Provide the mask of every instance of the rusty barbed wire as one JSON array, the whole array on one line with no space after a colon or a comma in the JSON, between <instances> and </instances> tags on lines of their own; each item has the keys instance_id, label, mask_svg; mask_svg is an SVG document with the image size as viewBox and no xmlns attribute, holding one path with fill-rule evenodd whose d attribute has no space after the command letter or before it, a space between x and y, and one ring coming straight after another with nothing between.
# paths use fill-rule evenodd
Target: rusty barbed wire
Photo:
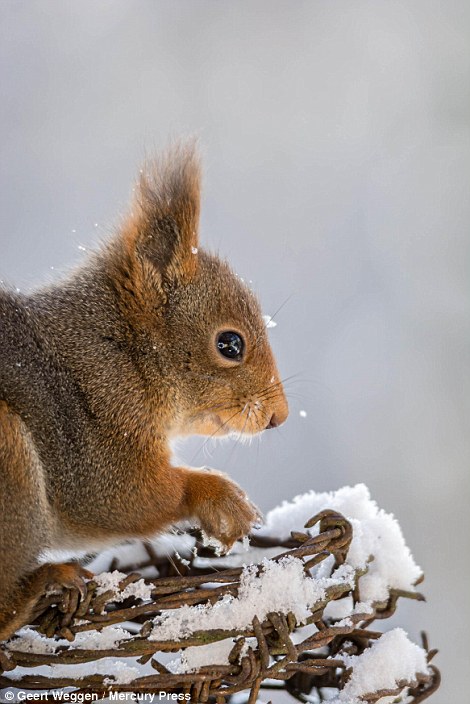
<instances>
[{"instance_id":1,"label":"rusty barbed wire","mask_svg":"<svg viewBox=\"0 0 470 704\"><path fill-rule=\"evenodd\" d=\"M86 597L82 600L74 589L44 596L35 611L34 628L50 638L66 639L72 644L77 634L118 624L129 636L110 649L78 648L62 644L51 653L23 651L15 648L15 638L0 649L0 688L11 687L29 690L49 690L73 687L76 694L95 692L104 697L109 691L182 693L190 696L192 702L224 704L236 693L246 690L248 704L254 704L261 689L284 689L297 700L306 703L314 692L322 702L322 688L343 689L351 674L341 655L361 655L382 633L369 629L375 619L388 619L395 611L399 598L423 599L423 595L392 590L386 603L375 604L372 613L353 613L346 624L323 616L329 602L350 595L355 606L360 600L358 590L346 584L327 587L325 599L315 604L306 623L298 624L293 613L272 612L262 622L255 616L250 627L240 630L201 630L182 640L148 640L153 630L153 619L165 610L216 602L227 595L237 596L243 567L224 569L209 564L202 569L193 558L182 561L176 553L166 556L159 555L151 545L145 545L148 559L133 565L121 565L114 559L109 570L118 569L128 575L119 583L118 589L99 593L98 583L92 579L88 584ZM273 560L278 561L287 556L302 559L306 573L314 566L333 555L336 567L344 563L352 538L352 526L341 514L327 509L312 518L304 528L311 528L318 524L318 534L313 536L304 531L293 532L288 540L252 536L251 545L260 548L280 547L281 551ZM94 662L106 657L121 658L137 658L137 663L149 665L154 673L139 676L127 684L113 681L113 672L103 675L90 674L83 677L47 677L34 672L38 667ZM158 658L158 653L178 652L192 646L206 645L232 637L235 641L226 665L201 666L196 672L172 674ZM362 697L364 704L373 704L385 696L398 696L405 686L409 688L408 695L415 704L424 701L440 686L440 672L431 664L428 675L418 674L413 681L397 683L397 689L371 693ZM142 578L138 571L153 567L160 577L144 580L151 588L151 600L143 601L132 595L121 601L123 589ZM315 625L316 631L297 643L300 626ZM422 638L429 662L437 651L428 648L427 639ZM214 556L211 552L199 545L198 555ZM28 668L32 673L16 676L15 669ZM263 565L259 564L252 568L262 573Z\"/></svg>"}]
</instances>

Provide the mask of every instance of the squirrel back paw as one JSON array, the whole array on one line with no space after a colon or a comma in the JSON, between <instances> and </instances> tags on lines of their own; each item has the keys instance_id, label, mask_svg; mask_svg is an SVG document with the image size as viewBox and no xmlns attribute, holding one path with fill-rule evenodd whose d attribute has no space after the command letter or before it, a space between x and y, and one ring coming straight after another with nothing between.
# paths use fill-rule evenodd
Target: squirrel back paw
<instances>
[{"instance_id":1,"label":"squirrel back paw","mask_svg":"<svg viewBox=\"0 0 470 704\"><path fill-rule=\"evenodd\" d=\"M74 611L78 605L87 595L86 579L91 579L94 575L77 563L46 563L38 568L24 579L6 602L0 604L0 641L7 640L21 627L29 623L42 596L48 591L64 591L64 598L63 602L64 618L60 625L62 627L69 624Z\"/></svg>"}]
</instances>

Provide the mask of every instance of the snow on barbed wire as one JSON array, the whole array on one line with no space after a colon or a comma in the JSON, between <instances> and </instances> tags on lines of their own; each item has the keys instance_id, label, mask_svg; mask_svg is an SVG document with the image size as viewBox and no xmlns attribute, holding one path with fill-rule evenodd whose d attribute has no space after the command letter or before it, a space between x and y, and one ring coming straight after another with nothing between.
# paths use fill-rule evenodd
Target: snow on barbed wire
<instances>
[{"instance_id":1,"label":"snow on barbed wire","mask_svg":"<svg viewBox=\"0 0 470 704\"><path fill-rule=\"evenodd\" d=\"M169 673L182 674L197 672L202 666L229 665L229 657L240 634L249 631L255 617L262 623L272 613L295 616L296 627L311 623L297 633L315 633L318 627L309 620L317 605L328 602L322 614L326 626L353 628L370 614L374 617L378 604L385 604L393 590L416 594L415 585L422 575L406 544L400 527L393 515L379 508L365 485L360 484L331 492L319 493L311 491L284 502L267 514L265 524L256 535L288 540L292 530L299 531L312 517L328 509L343 515L352 526L352 539L343 564L338 567L332 554L307 572L303 560L292 556L273 559L279 552L279 545L264 548L238 545L229 556L209 558L196 557L191 564L196 568L243 567L236 594L226 593L217 601L160 610L149 623L151 630L147 640L156 644L167 641L181 647L166 664ZM377 699L382 704L410 701L407 690L422 677L430 676L425 650L412 643L402 629L397 628L384 634L357 656L349 653L346 641L337 655L352 672L341 690L331 690L330 704L360 704L366 695L403 688L401 694ZM52 655L65 649L109 652L126 646L133 633L117 624L86 630L92 624L85 621L85 630L76 633L72 643L60 638L47 638L31 628L23 628L7 646L7 651ZM127 684L150 671L132 657L126 663L104 657L96 662L45 666L40 670L50 677L84 677L112 672L105 684ZM97 597L110 592L109 602L117 603L131 597L145 602L152 599L152 585L141 578L125 585L126 574L118 570L101 572L94 577ZM171 532L152 540L152 548L156 555L183 555L182 562L192 555L196 541L194 535ZM95 571L105 570L113 557L121 557L125 562L145 562L141 543L136 542L106 551L89 565ZM184 641L198 632L219 630L222 640L185 648ZM238 662L252 649L257 649L257 638L248 637L238 655ZM15 668L11 680L28 674L26 668ZM317 524L306 531L314 536L320 531ZM333 599L327 598L329 589L338 589Z\"/></svg>"},{"instance_id":2,"label":"snow on barbed wire","mask_svg":"<svg viewBox=\"0 0 470 704\"><path fill-rule=\"evenodd\" d=\"M363 484L358 484L352 487L347 486L333 492L317 493L313 491L297 496L291 501L286 501L266 514L265 523L259 531L259 535L274 535L282 539L289 538L291 530L297 530L313 516L326 508L338 511L352 524L353 538L347 557L347 563L354 569L367 569L367 573L360 578L359 585L362 601L370 602L387 600L391 588L415 592L415 584L422 576L422 570L415 562L406 544L399 524L393 515L379 508L370 495L369 489ZM309 530L314 535L318 530L318 525Z\"/></svg>"},{"instance_id":3,"label":"snow on barbed wire","mask_svg":"<svg viewBox=\"0 0 470 704\"><path fill-rule=\"evenodd\" d=\"M100 595L110 590L114 593L113 600L117 602L123 601L127 598L132 596L144 600L150 600L152 593L152 589L151 585L146 584L143 579L131 583L126 586L124 590L119 591L119 584L127 575L117 570L110 572L104 572L94 576L94 580L98 585L97 594Z\"/></svg>"},{"instance_id":4,"label":"snow on barbed wire","mask_svg":"<svg viewBox=\"0 0 470 704\"><path fill-rule=\"evenodd\" d=\"M339 567L332 577L312 578L306 576L302 560L288 556L276 562L268 559L263 560L260 573L255 565L247 565L243 571L237 596L226 595L214 604L191 606L185 605L176 610L163 611L154 621L154 628L148 640L181 640L199 630L242 630L250 625L256 615L262 622L270 612L293 613L298 624L305 623L311 613L311 607L325 599L326 591L329 587L345 585L353 589L355 573L353 569L347 566Z\"/></svg>"},{"instance_id":5,"label":"snow on barbed wire","mask_svg":"<svg viewBox=\"0 0 470 704\"><path fill-rule=\"evenodd\" d=\"M418 674L427 675L429 671L425 651L409 640L404 630L400 628L395 628L381 636L372 646L359 656L343 655L343 660L346 666L352 668L352 675L341 692L331 700L329 704L361 704L364 695L385 690L394 690L403 682L414 682ZM395 696L383 697L378 700L377 704L385 704L404 700ZM408 687L401 692L401 697L406 697Z\"/></svg>"}]
</instances>

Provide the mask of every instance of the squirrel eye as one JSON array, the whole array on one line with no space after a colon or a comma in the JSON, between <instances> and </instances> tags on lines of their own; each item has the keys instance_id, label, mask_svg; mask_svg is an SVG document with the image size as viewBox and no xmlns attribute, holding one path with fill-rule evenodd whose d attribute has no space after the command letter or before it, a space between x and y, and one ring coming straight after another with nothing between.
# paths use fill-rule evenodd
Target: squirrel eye
<instances>
[{"instance_id":1,"label":"squirrel eye","mask_svg":"<svg viewBox=\"0 0 470 704\"><path fill-rule=\"evenodd\" d=\"M241 360L244 348L244 342L240 335L232 331L224 331L218 335L216 344L220 354L229 359L239 361Z\"/></svg>"}]
</instances>

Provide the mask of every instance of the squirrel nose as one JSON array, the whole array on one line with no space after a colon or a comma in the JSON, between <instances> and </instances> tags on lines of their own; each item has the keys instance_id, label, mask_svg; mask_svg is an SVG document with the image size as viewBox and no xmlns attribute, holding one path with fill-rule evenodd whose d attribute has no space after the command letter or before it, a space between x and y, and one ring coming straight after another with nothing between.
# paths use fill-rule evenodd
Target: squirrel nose
<instances>
[{"instance_id":1,"label":"squirrel nose","mask_svg":"<svg viewBox=\"0 0 470 704\"><path fill-rule=\"evenodd\" d=\"M277 427L280 425L280 422L278 418L275 413L273 413L269 422L266 427L266 429L269 429Z\"/></svg>"}]
</instances>

